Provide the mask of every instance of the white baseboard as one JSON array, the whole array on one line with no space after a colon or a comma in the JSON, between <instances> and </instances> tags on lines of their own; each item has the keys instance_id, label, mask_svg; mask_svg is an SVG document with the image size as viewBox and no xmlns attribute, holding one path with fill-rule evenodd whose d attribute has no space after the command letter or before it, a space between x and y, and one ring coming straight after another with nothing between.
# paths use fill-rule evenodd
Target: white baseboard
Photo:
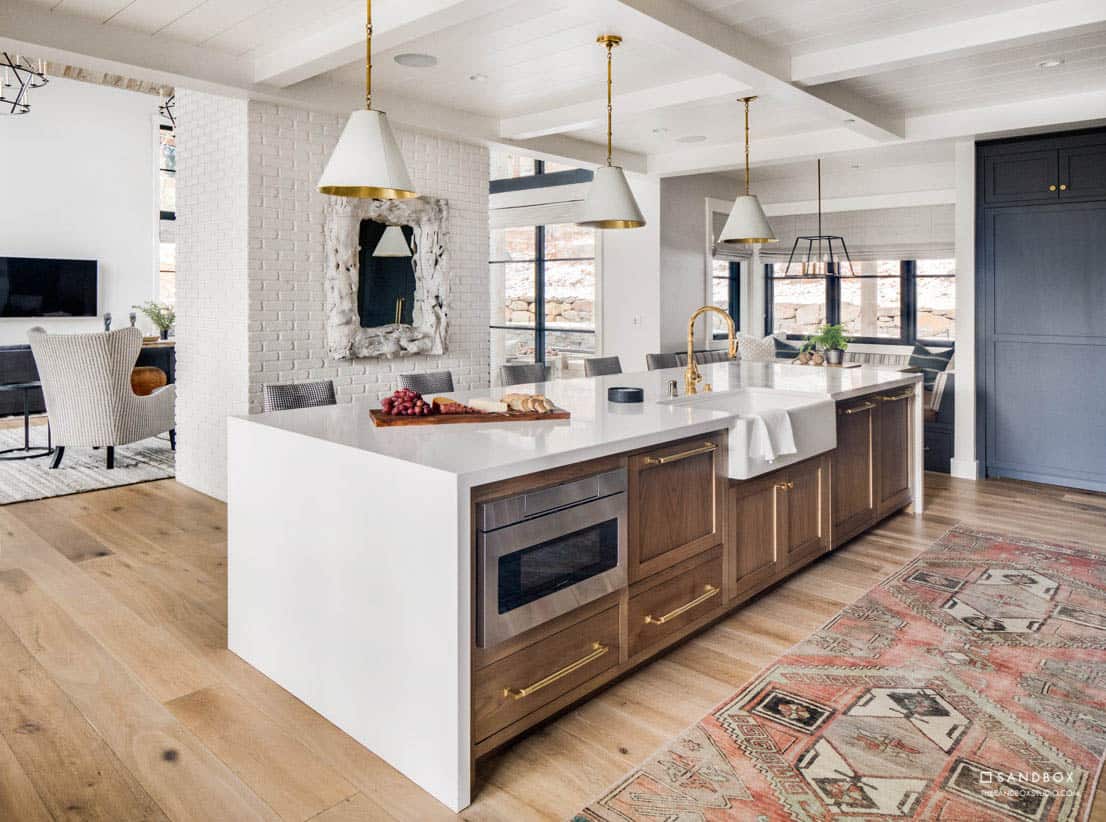
<instances>
[{"instance_id":1,"label":"white baseboard","mask_svg":"<svg viewBox=\"0 0 1106 822\"><path fill-rule=\"evenodd\" d=\"M976 480L980 479L978 460L959 460L954 458L950 460L950 474L954 477L963 479Z\"/></svg>"}]
</instances>

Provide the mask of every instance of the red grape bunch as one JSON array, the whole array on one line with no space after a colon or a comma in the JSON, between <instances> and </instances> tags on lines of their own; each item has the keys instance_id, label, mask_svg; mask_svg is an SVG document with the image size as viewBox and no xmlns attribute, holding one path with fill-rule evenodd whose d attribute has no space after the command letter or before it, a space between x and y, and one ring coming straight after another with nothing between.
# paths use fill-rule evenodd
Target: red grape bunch
<instances>
[{"instance_id":1,"label":"red grape bunch","mask_svg":"<svg viewBox=\"0 0 1106 822\"><path fill-rule=\"evenodd\" d=\"M435 412L432 403L425 401L421 394L408 388L401 388L382 401L382 411L392 416L428 416Z\"/></svg>"}]
</instances>

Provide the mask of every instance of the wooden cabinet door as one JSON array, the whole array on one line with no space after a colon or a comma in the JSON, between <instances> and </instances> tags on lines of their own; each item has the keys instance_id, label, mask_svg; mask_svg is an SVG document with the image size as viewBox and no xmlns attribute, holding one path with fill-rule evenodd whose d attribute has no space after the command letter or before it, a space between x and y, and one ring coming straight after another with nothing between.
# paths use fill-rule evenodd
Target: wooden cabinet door
<instances>
[{"instance_id":1,"label":"wooden cabinet door","mask_svg":"<svg viewBox=\"0 0 1106 822\"><path fill-rule=\"evenodd\" d=\"M786 550L786 528L785 509L786 479L781 471L763 478L731 483L727 506L730 523L727 533L727 576L726 595L727 601L744 599L778 578L783 568Z\"/></svg>"},{"instance_id":2,"label":"wooden cabinet door","mask_svg":"<svg viewBox=\"0 0 1106 822\"><path fill-rule=\"evenodd\" d=\"M719 432L713 435L685 440L633 456L630 460L629 481L629 581L634 582L722 543L722 519L719 513L719 499L724 488L725 432Z\"/></svg>"},{"instance_id":3,"label":"wooden cabinet door","mask_svg":"<svg viewBox=\"0 0 1106 822\"><path fill-rule=\"evenodd\" d=\"M837 410L837 447L832 459L831 477L832 495L832 540L834 546L840 545L865 529L875 521L878 513L877 502L877 463L875 457L875 444L878 404L873 398L864 397L859 400L842 403Z\"/></svg>"},{"instance_id":4,"label":"wooden cabinet door","mask_svg":"<svg viewBox=\"0 0 1106 822\"><path fill-rule=\"evenodd\" d=\"M829 510L829 456L823 456L788 467L785 496L787 561L788 566L804 564L830 549Z\"/></svg>"},{"instance_id":5,"label":"wooden cabinet door","mask_svg":"<svg viewBox=\"0 0 1106 822\"><path fill-rule=\"evenodd\" d=\"M878 515L883 516L907 504L911 498L910 476L911 472L910 453L912 423L911 414L914 396L912 387L895 389L878 398L878 433L877 442L878 472Z\"/></svg>"},{"instance_id":6,"label":"wooden cabinet door","mask_svg":"<svg viewBox=\"0 0 1106 822\"><path fill-rule=\"evenodd\" d=\"M1106 198L1106 143L1061 150L1059 154L1059 168L1060 200L1068 200L1101 199Z\"/></svg>"},{"instance_id":7,"label":"wooden cabinet door","mask_svg":"<svg viewBox=\"0 0 1106 822\"><path fill-rule=\"evenodd\" d=\"M984 159L983 199L986 205L1056 201L1059 197L1058 153L1055 149L999 154Z\"/></svg>"}]
</instances>

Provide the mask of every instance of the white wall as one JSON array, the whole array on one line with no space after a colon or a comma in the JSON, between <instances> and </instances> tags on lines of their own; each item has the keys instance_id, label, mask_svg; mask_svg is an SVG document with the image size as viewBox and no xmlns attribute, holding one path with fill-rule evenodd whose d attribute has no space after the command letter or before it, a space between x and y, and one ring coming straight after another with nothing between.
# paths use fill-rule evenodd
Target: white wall
<instances>
[{"instance_id":1,"label":"white wall","mask_svg":"<svg viewBox=\"0 0 1106 822\"><path fill-rule=\"evenodd\" d=\"M660 187L660 346L659 351L674 351L686 349L687 322L692 313L707 302L706 281L707 251L706 246L706 198L733 200L738 188L730 177L707 174L662 179ZM696 331L697 342L702 343L708 323L703 319Z\"/></svg>"},{"instance_id":2,"label":"white wall","mask_svg":"<svg viewBox=\"0 0 1106 822\"><path fill-rule=\"evenodd\" d=\"M324 201L315 186L347 117L251 101L250 105L250 407L260 411L263 384L333 379L340 402L368 394L380 399L395 390L399 373L450 369L458 390L486 387L489 379L488 154L484 147L396 129L396 137L418 194L449 201L449 232L446 244L451 281L447 354L394 359L331 360L327 355L324 319Z\"/></svg>"},{"instance_id":3,"label":"white wall","mask_svg":"<svg viewBox=\"0 0 1106 822\"><path fill-rule=\"evenodd\" d=\"M156 148L158 97L60 78L51 78L47 86L33 93L31 111L28 115L3 117L0 134L0 256L93 259L99 260L99 313L112 312L115 327L126 325L131 306L154 298L157 275L157 167ZM60 319L8 319L0 319L0 345L26 343L26 329L38 324L54 332L98 331L103 327L100 318Z\"/></svg>"},{"instance_id":4,"label":"white wall","mask_svg":"<svg viewBox=\"0 0 1106 822\"><path fill-rule=\"evenodd\" d=\"M247 413L249 392L249 357L248 108L246 100L179 90L177 97L177 147L178 155L176 336L177 366L177 480L221 500L226 498L226 416Z\"/></svg>"},{"instance_id":5,"label":"white wall","mask_svg":"<svg viewBox=\"0 0 1106 822\"><path fill-rule=\"evenodd\" d=\"M489 369L488 232L488 155L482 147L399 130L396 135L417 191L449 201L450 219L447 244L451 278L449 351L443 356L335 361L327 357L325 333L323 199L315 184L344 124L345 117L178 90L178 153L177 304L178 480L222 500L226 495L226 416L260 411L263 384L333 379L340 402L368 394L379 398L395 389L398 373L450 369L459 390L488 386Z\"/></svg>"}]
</instances>

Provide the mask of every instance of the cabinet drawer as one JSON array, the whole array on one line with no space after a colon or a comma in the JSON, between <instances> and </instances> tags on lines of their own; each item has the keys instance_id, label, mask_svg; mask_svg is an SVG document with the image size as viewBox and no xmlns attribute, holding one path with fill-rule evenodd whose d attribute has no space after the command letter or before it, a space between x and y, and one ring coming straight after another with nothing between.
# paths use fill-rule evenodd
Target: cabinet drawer
<instances>
[{"instance_id":1,"label":"cabinet drawer","mask_svg":"<svg viewBox=\"0 0 1106 822\"><path fill-rule=\"evenodd\" d=\"M725 456L725 434L718 434L686 440L633 456L630 460L629 491L630 514L628 571L631 582L638 581L720 544L723 540L718 502Z\"/></svg>"},{"instance_id":2,"label":"cabinet drawer","mask_svg":"<svg viewBox=\"0 0 1106 822\"><path fill-rule=\"evenodd\" d=\"M580 622L576 623L474 673L473 690L474 740L480 741L604 671L618 664L620 655L619 634L619 607L615 606Z\"/></svg>"},{"instance_id":3,"label":"cabinet drawer","mask_svg":"<svg viewBox=\"0 0 1106 822\"><path fill-rule=\"evenodd\" d=\"M629 604L629 650L631 658L644 651L678 637L692 623L721 611L723 603L723 558L719 555L713 559L693 567L669 580L653 586L639 594L631 593Z\"/></svg>"}]
</instances>

